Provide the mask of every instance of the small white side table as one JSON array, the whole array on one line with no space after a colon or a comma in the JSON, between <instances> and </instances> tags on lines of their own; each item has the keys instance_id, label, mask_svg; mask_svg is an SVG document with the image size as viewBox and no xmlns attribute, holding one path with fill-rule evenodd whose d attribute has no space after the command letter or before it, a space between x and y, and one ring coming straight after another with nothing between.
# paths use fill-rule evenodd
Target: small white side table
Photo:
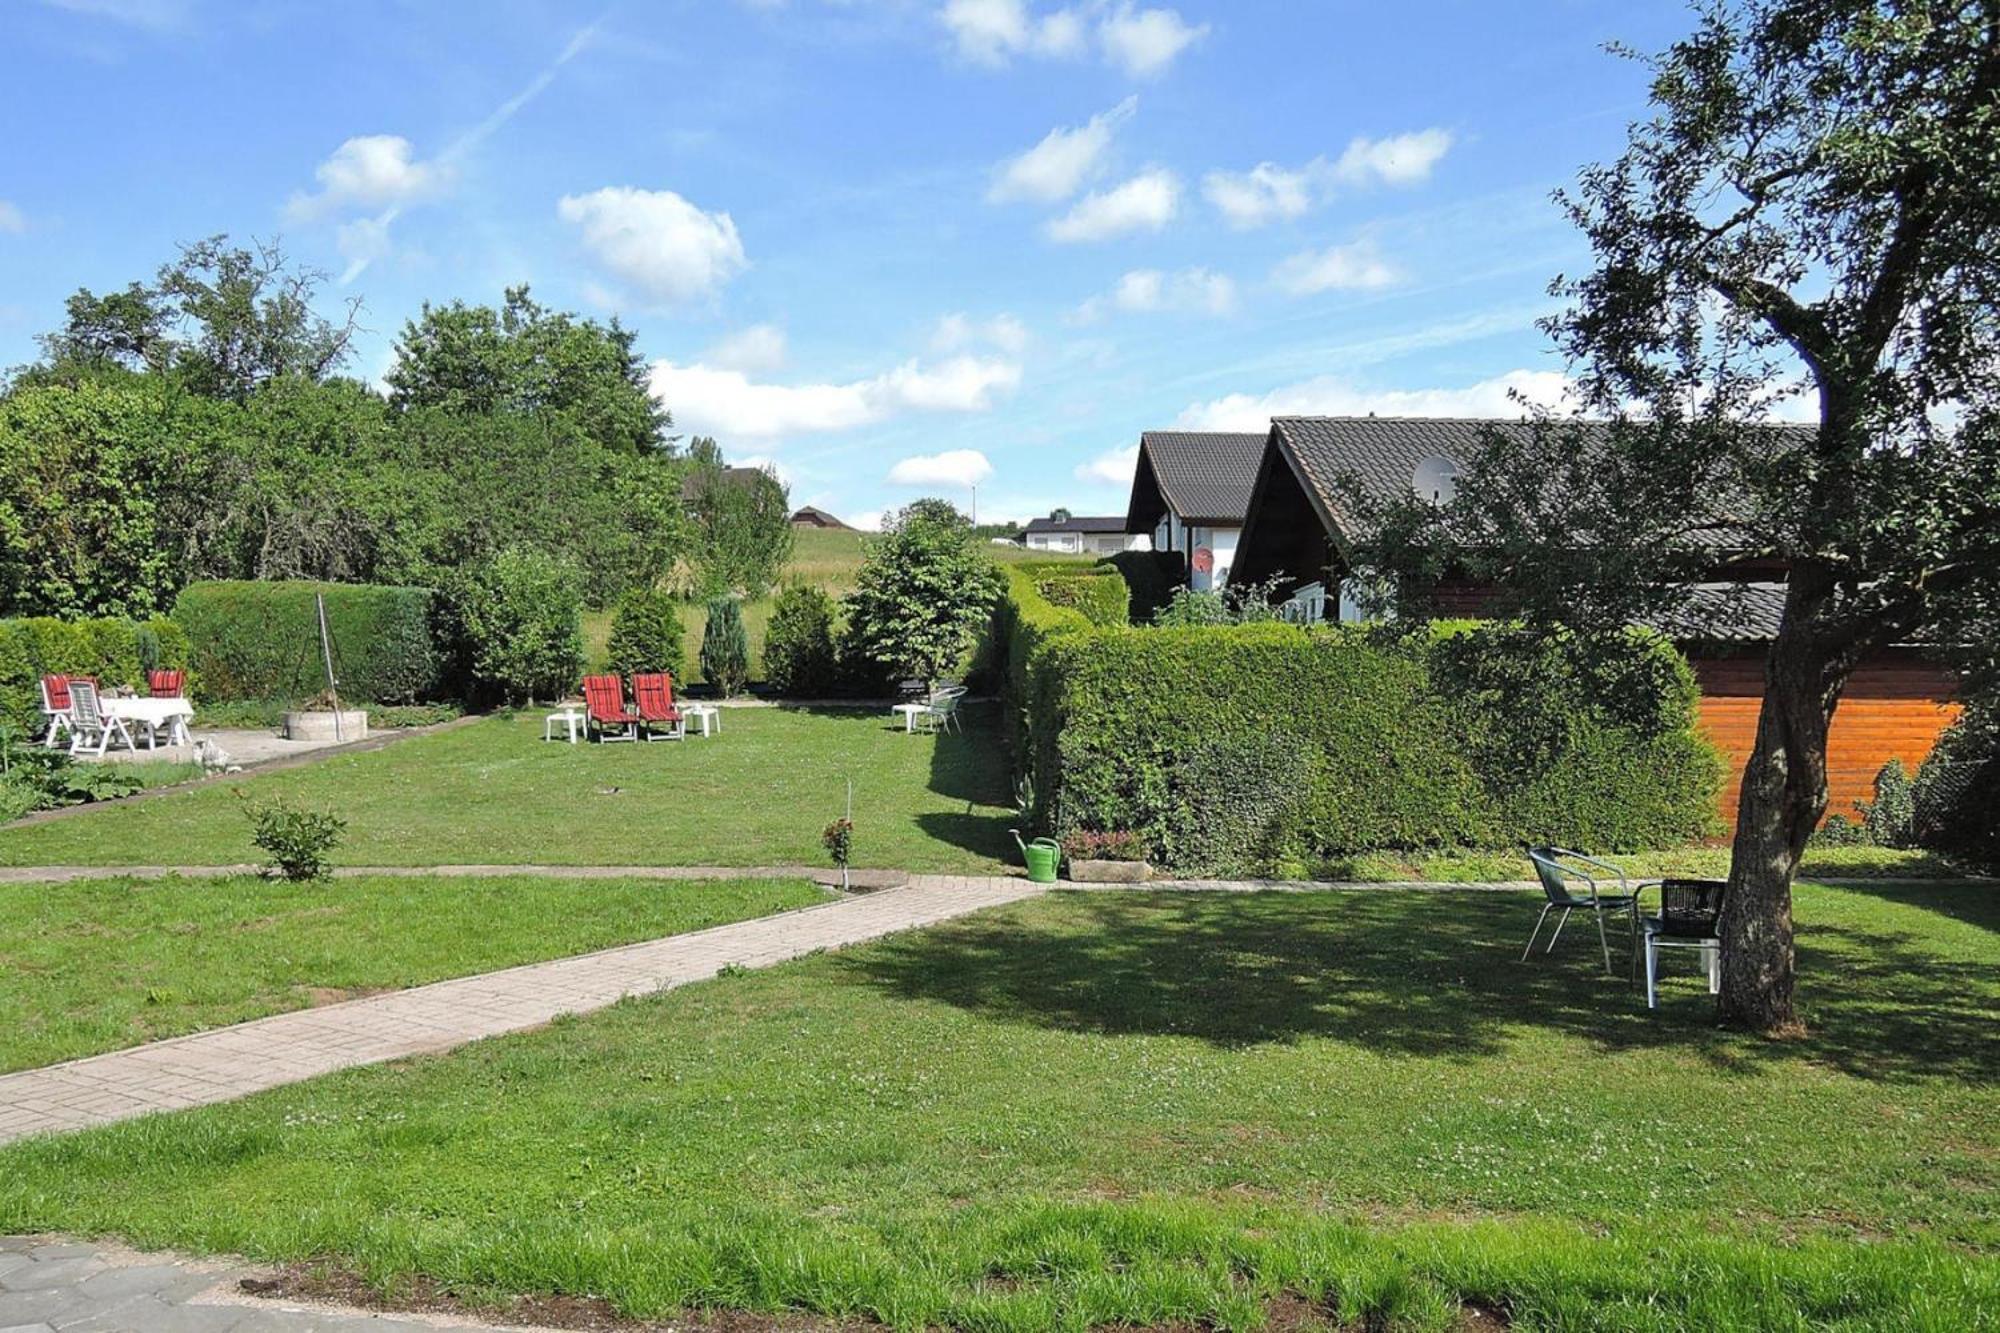
<instances>
[{"instance_id":1,"label":"small white side table","mask_svg":"<svg viewBox=\"0 0 2000 1333\"><path fill-rule=\"evenodd\" d=\"M575 709L563 709L547 715L545 719L544 741L554 740L554 728L561 723L566 729L568 743L574 744L578 742L584 729L586 719L584 713Z\"/></svg>"},{"instance_id":2,"label":"small white side table","mask_svg":"<svg viewBox=\"0 0 2000 1333\"><path fill-rule=\"evenodd\" d=\"M721 732L720 710L716 705L696 702L681 702L678 707L687 721L699 721L702 735L705 739L711 735L711 731Z\"/></svg>"},{"instance_id":3,"label":"small white side table","mask_svg":"<svg viewBox=\"0 0 2000 1333\"><path fill-rule=\"evenodd\" d=\"M892 711L904 717L906 734L915 732L917 719L930 711L930 705L926 702L913 702L896 704Z\"/></svg>"}]
</instances>

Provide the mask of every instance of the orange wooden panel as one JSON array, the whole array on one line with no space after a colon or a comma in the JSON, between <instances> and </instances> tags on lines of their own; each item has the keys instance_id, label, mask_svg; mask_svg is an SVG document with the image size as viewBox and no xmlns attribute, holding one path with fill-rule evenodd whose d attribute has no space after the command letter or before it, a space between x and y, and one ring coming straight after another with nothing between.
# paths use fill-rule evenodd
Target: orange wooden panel
<instances>
[{"instance_id":1,"label":"orange wooden panel","mask_svg":"<svg viewBox=\"0 0 2000 1333\"><path fill-rule=\"evenodd\" d=\"M1829 733L1828 756L1829 813L1854 817L1854 802L1872 800L1874 775L1892 758L1898 758L1913 775L1944 729L1961 713L1960 704L1936 699L1857 697L1851 694L1838 707ZM1719 801L1724 821L1731 824L1736 817L1741 773L1754 747L1759 698L1704 695L1699 704L1700 725L1726 756L1730 770Z\"/></svg>"}]
</instances>

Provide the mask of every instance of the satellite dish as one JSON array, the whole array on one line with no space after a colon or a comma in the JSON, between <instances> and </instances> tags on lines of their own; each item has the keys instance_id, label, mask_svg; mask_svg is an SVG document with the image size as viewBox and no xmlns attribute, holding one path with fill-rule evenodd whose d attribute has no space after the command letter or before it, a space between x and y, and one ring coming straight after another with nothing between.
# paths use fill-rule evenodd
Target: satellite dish
<instances>
[{"instance_id":1,"label":"satellite dish","mask_svg":"<svg viewBox=\"0 0 2000 1333\"><path fill-rule=\"evenodd\" d=\"M1413 472L1412 487L1419 497L1435 504L1449 504L1455 498L1459 468L1454 460L1440 455L1432 455L1419 462Z\"/></svg>"}]
</instances>

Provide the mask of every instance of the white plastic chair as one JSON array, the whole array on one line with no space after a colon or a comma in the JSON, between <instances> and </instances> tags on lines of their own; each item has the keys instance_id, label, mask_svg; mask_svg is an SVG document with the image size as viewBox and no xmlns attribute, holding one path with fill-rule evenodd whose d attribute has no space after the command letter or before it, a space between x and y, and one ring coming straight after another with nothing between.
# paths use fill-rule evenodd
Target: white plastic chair
<instances>
[{"instance_id":1,"label":"white plastic chair","mask_svg":"<svg viewBox=\"0 0 2000 1333\"><path fill-rule=\"evenodd\" d=\"M967 694L967 687L954 685L940 688L932 692L921 715L926 730L934 733L940 731L950 732L955 727L962 732L962 724L957 723L957 710L959 702Z\"/></svg>"},{"instance_id":2,"label":"white plastic chair","mask_svg":"<svg viewBox=\"0 0 2000 1333\"><path fill-rule=\"evenodd\" d=\"M121 737L126 748L136 750L136 745L130 731L122 720L103 712L96 686L85 681L72 680L70 684L72 737L70 747L70 754L94 753L99 758L107 753L114 736Z\"/></svg>"},{"instance_id":3,"label":"white plastic chair","mask_svg":"<svg viewBox=\"0 0 2000 1333\"><path fill-rule=\"evenodd\" d=\"M56 747L62 735L73 731L69 707L56 707L50 691L48 676L42 676L39 681L41 700L41 713L49 720L42 744L51 749Z\"/></svg>"}]
</instances>

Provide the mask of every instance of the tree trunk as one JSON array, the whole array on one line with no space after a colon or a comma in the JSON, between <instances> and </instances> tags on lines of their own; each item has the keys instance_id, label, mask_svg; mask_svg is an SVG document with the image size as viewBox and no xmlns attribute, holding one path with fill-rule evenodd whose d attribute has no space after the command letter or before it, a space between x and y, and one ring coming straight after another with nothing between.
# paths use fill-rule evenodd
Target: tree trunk
<instances>
[{"instance_id":1,"label":"tree trunk","mask_svg":"<svg viewBox=\"0 0 2000 1333\"><path fill-rule=\"evenodd\" d=\"M1728 892L1722 922L1722 981L1717 1016L1728 1024L1776 1037L1803 1033L1794 1002L1795 966L1791 901L1793 880L1806 844L1827 807L1827 739L1833 713L1852 668L1853 653L1832 648L1814 621L1831 595L1831 583L1816 571L1794 570L1782 623L1767 660L1766 683L1754 748L1743 773Z\"/></svg>"}]
</instances>

